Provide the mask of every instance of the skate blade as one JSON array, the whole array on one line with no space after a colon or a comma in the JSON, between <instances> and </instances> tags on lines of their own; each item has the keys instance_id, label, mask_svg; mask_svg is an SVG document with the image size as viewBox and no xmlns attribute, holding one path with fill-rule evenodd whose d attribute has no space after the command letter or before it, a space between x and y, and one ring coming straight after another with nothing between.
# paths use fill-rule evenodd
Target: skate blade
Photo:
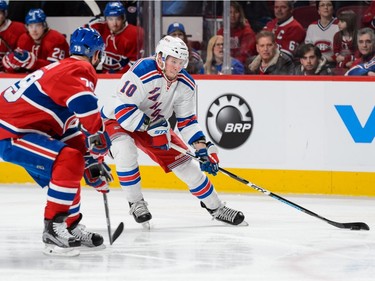
<instances>
[{"instance_id":1,"label":"skate blade","mask_svg":"<svg viewBox=\"0 0 375 281\"><path fill-rule=\"evenodd\" d=\"M145 230L150 231L151 229L151 225L149 221L141 223L143 230Z\"/></svg>"},{"instance_id":2,"label":"skate blade","mask_svg":"<svg viewBox=\"0 0 375 281\"><path fill-rule=\"evenodd\" d=\"M59 247L55 245L45 244L45 249L44 247L43 252L45 255L52 256L57 256L72 257L80 255L80 251L78 249L70 247L71 248L65 248Z\"/></svg>"},{"instance_id":3,"label":"skate blade","mask_svg":"<svg viewBox=\"0 0 375 281\"><path fill-rule=\"evenodd\" d=\"M103 243L102 245L98 246L91 247L83 245L82 244L79 248L81 252L89 252L98 251L106 249L106 247Z\"/></svg>"}]
</instances>

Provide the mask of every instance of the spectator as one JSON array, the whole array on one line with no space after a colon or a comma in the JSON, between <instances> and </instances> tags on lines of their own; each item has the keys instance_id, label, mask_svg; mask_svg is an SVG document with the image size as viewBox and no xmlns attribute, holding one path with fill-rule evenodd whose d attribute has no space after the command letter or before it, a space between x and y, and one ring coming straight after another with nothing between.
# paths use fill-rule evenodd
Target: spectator
<instances>
[{"instance_id":1,"label":"spectator","mask_svg":"<svg viewBox=\"0 0 375 281\"><path fill-rule=\"evenodd\" d=\"M332 70L326 65L326 58L322 54L319 48L310 43L300 45L297 51L297 55L300 59L300 65L296 66L295 71L295 75L332 75Z\"/></svg>"},{"instance_id":2,"label":"spectator","mask_svg":"<svg viewBox=\"0 0 375 281\"><path fill-rule=\"evenodd\" d=\"M3 64L6 71L11 73L18 72L30 72L45 66L49 64L63 59L69 55L69 46L64 35L55 30L49 28L46 20L46 16L43 10L39 9L31 9L26 16L25 21L27 29L27 33L22 34L18 40L17 45L17 49L3 57Z\"/></svg>"},{"instance_id":3,"label":"spectator","mask_svg":"<svg viewBox=\"0 0 375 281\"><path fill-rule=\"evenodd\" d=\"M19 22L13 21L7 18L8 14L8 3L4 0L0 0L0 72L5 71L2 63L2 59L7 52L11 52L16 49L17 43L18 38L26 31L24 24Z\"/></svg>"},{"instance_id":4,"label":"spectator","mask_svg":"<svg viewBox=\"0 0 375 281\"><path fill-rule=\"evenodd\" d=\"M375 1L373 0L372 0L370 4L364 12L363 15L362 19L363 27L369 27L373 29L375 29Z\"/></svg>"},{"instance_id":5,"label":"spectator","mask_svg":"<svg viewBox=\"0 0 375 281\"><path fill-rule=\"evenodd\" d=\"M255 34L247 20L244 15L243 9L236 1L230 2L230 47L231 57L232 57L238 60L243 64L247 61L248 58L255 55ZM223 35L223 28L218 30L217 35Z\"/></svg>"},{"instance_id":6,"label":"spectator","mask_svg":"<svg viewBox=\"0 0 375 281\"><path fill-rule=\"evenodd\" d=\"M224 40L223 36L219 35L215 35L208 41L207 54L207 58L203 68L201 70L200 74L222 74L222 67L224 54L223 47ZM237 59L231 58L231 74L244 74L244 67L242 63Z\"/></svg>"},{"instance_id":7,"label":"spectator","mask_svg":"<svg viewBox=\"0 0 375 281\"><path fill-rule=\"evenodd\" d=\"M311 43L317 46L320 50L322 54L327 60L331 67L335 67L335 62L333 48L333 44L334 36L339 30L338 24L338 20L333 16L334 10L333 1L327 1L317 1L316 3L320 19L310 24L307 30L306 38L305 39L305 43Z\"/></svg>"},{"instance_id":8,"label":"spectator","mask_svg":"<svg viewBox=\"0 0 375 281\"><path fill-rule=\"evenodd\" d=\"M357 38L356 15L353 11L349 10L341 12L338 16L339 23L338 24L340 31L335 34L334 39L334 49L336 64L337 67L341 68L345 68L349 69L355 59L356 52L357 48Z\"/></svg>"},{"instance_id":9,"label":"spectator","mask_svg":"<svg viewBox=\"0 0 375 281\"><path fill-rule=\"evenodd\" d=\"M125 73L133 64L136 60L142 57L143 53L143 29L128 23L127 21L125 8L121 2L108 2L105 7L104 12L105 20L100 19L97 21L93 21L88 25L95 29L100 33L104 40L106 45L105 52L105 60L103 64L103 73Z\"/></svg>"},{"instance_id":10,"label":"spectator","mask_svg":"<svg viewBox=\"0 0 375 281\"><path fill-rule=\"evenodd\" d=\"M257 34L256 39L256 48L259 55L257 56L249 66L250 74L273 75L294 74L294 65L292 61L289 56L284 53L279 50L275 40L275 34L267 30L263 30Z\"/></svg>"},{"instance_id":11,"label":"spectator","mask_svg":"<svg viewBox=\"0 0 375 281\"><path fill-rule=\"evenodd\" d=\"M254 32L258 32L262 30L267 23L271 20L272 20L272 16L267 3L267 1L239 1L238 3L241 5L245 15L250 25Z\"/></svg>"},{"instance_id":12,"label":"spectator","mask_svg":"<svg viewBox=\"0 0 375 281\"><path fill-rule=\"evenodd\" d=\"M191 47L187 38L184 25L180 23L176 22L171 24L170 24L167 31L167 35L169 35L173 37L177 37L184 41L187 46L188 46L189 52L189 62L187 67L186 70L189 74L195 74L199 73L199 72L203 66L203 61L200 55L196 50Z\"/></svg>"},{"instance_id":13,"label":"spectator","mask_svg":"<svg viewBox=\"0 0 375 281\"><path fill-rule=\"evenodd\" d=\"M352 65L352 67L359 64L368 62L372 60L374 58L375 54L375 35L374 31L370 28L363 28L358 31L357 36L357 43L359 56L355 60Z\"/></svg>"},{"instance_id":14,"label":"spectator","mask_svg":"<svg viewBox=\"0 0 375 281\"><path fill-rule=\"evenodd\" d=\"M306 33L304 29L300 23L293 18L293 1L286 1L276 0L274 3L274 9L275 19L267 23L265 30L271 31L275 34L276 42L278 45L280 50L291 58L293 58L298 47L304 41Z\"/></svg>"}]
</instances>

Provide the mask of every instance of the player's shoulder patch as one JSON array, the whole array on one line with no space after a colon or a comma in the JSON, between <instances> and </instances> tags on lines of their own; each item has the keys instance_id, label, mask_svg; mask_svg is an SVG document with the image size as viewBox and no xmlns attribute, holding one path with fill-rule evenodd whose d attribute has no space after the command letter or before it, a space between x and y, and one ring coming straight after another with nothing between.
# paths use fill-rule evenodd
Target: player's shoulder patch
<instances>
[{"instance_id":1,"label":"player's shoulder patch","mask_svg":"<svg viewBox=\"0 0 375 281\"><path fill-rule=\"evenodd\" d=\"M195 82L194 80L188 72L184 69L178 74L178 78L177 80L182 83L189 87L190 89L194 91L195 87Z\"/></svg>"},{"instance_id":2,"label":"player's shoulder patch","mask_svg":"<svg viewBox=\"0 0 375 281\"><path fill-rule=\"evenodd\" d=\"M138 77L139 77L143 84L151 81L162 77L157 68L156 63L154 59L150 57L150 58L141 59L136 62L132 67L130 70Z\"/></svg>"}]
</instances>

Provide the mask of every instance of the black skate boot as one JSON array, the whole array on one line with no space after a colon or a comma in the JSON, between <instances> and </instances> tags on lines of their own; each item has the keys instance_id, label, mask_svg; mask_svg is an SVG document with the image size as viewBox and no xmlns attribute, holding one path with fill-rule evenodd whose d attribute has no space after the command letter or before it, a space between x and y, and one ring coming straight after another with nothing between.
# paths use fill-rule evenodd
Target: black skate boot
<instances>
[{"instance_id":1,"label":"black skate boot","mask_svg":"<svg viewBox=\"0 0 375 281\"><path fill-rule=\"evenodd\" d=\"M153 218L147 207L147 202L143 199L141 200L133 203L129 202L130 209L129 214L133 215L134 218L137 223L141 223L144 228L146 228L150 229L149 221Z\"/></svg>"},{"instance_id":2,"label":"black skate boot","mask_svg":"<svg viewBox=\"0 0 375 281\"><path fill-rule=\"evenodd\" d=\"M42 239L45 244L45 248L43 252L48 255L52 255L73 256L79 255L79 251L74 249L74 247L79 247L81 244L81 242L75 239L75 237L68 232L65 220L68 215L66 214L58 214L51 220L44 220L44 225L45 225L42 237Z\"/></svg>"},{"instance_id":3,"label":"black skate boot","mask_svg":"<svg viewBox=\"0 0 375 281\"><path fill-rule=\"evenodd\" d=\"M104 240L102 236L100 234L92 232L87 231L85 226L78 223L80 222L82 218L82 214L81 213L79 217L68 229L69 233L74 236L76 240L81 242L82 245L87 247L94 248L94 247L105 248L104 245L102 246Z\"/></svg>"},{"instance_id":4,"label":"black skate boot","mask_svg":"<svg viewBox=\"0 0 375 281\"><path fill-rule=\"evenodd\" d=\"M233 225L237 225L241 224L244 220L245 217L243 213L240 211L235 210L227 207L223 204L218 208L214 210L208 209L202 201L201 202L201 207L206 209L212 216L215 219L219 221Z\"/></svg>"}]
</instances>

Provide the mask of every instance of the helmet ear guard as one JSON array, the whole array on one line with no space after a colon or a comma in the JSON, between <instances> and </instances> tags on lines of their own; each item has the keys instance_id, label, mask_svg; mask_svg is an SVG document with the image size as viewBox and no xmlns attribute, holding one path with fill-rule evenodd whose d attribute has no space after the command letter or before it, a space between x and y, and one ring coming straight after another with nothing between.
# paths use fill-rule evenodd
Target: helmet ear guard
<instances>
[{"instance_id":1,"label":"helmet ear guard","mask_svg":"<svg viewBox=\"0 0 375 281\"><path fill-rule=\"evenodd\" d=\"M184 41L177 37L173 37L168 35L166 36L160 40L156 48L156 60L157 58L159 53L161 53L162 63L163 61L163 68L165 65L165 60L166 60L168 56L173 56L172 57L184 60L184 66L182 67L186 68L188 64L189 60L189 53L188 48Z\"/></svg>"}]
</instances>

